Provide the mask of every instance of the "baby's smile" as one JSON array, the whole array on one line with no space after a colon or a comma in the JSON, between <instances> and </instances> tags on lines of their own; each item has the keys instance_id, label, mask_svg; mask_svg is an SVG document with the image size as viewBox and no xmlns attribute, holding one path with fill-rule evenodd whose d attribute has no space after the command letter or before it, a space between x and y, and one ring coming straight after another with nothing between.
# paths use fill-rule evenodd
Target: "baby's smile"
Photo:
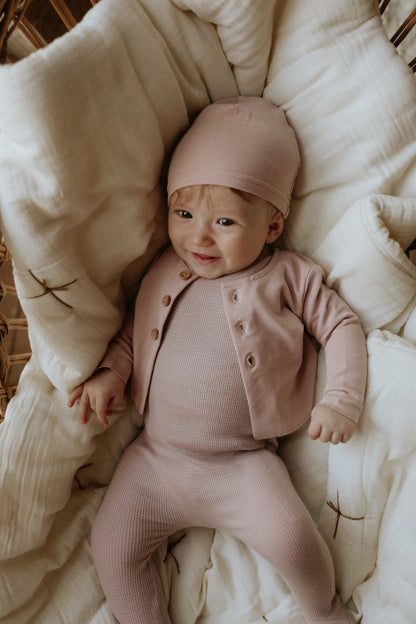
<instances>
[{"instance_id":1,"label":"baby's smile","mask_svg":"<svg viewBox=\"0 0 416 624\"><path fill-rule=\"evenodd\" d=\"M215 262L220 259L218 256L213 256L202 254L198 254L200 253L193 252L192 255L196 261L202 264L211 264Z\"/></svg>"}]
</instances>

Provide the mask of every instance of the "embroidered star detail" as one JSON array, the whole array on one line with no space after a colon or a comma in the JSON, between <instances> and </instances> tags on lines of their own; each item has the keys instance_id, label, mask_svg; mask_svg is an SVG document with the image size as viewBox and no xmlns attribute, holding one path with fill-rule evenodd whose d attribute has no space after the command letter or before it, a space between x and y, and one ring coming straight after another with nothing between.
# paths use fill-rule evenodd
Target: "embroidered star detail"
<instances>
[{"instance_id":1,"label":"embroidered star detail","mask_svg":"<svg viewBox=\"0 0 416 624\"><path fill-rule=\"evenodd\" d=\"M339 524L341 517L349 520L356 521L363 520L366 516L356 517L352 517L344 514L341 510L340 505L340 501L339 492L337 489L337 502L336 507L332 501L326 501L326 504L337 514L335 528L333 536L333 539L335 539L337 534Z\"/></svg>"},{"instance_id":2,"label":"embroidered star detail","mask_svg":"<svg viewBox=\"0 0 416 624\"><path fill-rule=\"evenodd\" d=\"M72 281L62 285L52 287L47 285L46 280L41 280L35 276L30 269L29 272L33 279L44 289L41 294L26 298L30 299L34 299L39 298L48 294L52 295L52 297L58 301L66 307L71 309L74 307L64 301L56 295L56 291L57 292L67 291L69 286L73 284L77 281L76 279L72 280Z\"/></svg>"}]
</instances>

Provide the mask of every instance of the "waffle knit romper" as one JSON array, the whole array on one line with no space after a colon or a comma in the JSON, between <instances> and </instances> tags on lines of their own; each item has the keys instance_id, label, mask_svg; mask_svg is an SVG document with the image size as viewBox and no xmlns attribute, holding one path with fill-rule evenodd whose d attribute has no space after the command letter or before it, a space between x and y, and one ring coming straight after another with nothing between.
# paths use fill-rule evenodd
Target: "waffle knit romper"
<instances>
[{"instance_id":1,"label":"waffle knit romper","mask_svg":"<svg viewBox=\"0 0 416 624\"><path fill-rule=\"evenodd\" d=\"M246 394L222 301L221 282L232 276L213 280L197 279L180 295L170 315L153 373L145 416L145 429L124 453L101 507L93 531L93 553L100 580L110 606L120 624L170 624L170 620L158 572L152 561L152 554L163 540L176 531L193 526L216 528L229 532L259 553L276 567L297 600L308 623L341 623L349 622L335 589L333 563L327 547L294 489L285 466L277 454L275 440L260 441L253 438ZM269 261L265 258L244 273L256 272Z\"/></svg>"}]
</instances>

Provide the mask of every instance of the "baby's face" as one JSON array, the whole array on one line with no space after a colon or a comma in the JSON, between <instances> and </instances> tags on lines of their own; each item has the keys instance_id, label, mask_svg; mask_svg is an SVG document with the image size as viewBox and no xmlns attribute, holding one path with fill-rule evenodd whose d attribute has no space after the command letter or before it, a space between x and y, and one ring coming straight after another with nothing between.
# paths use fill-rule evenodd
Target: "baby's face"
<instances>
[{"instance_id":1,"label":"baby's face","mask_svg":"<svg viewBox=\"0 0 416 624\"><path fill-rule=\"evenodd\" d=\"M169 211L169 235L173 246L177 253L197 275L204 278L213 279L239 271L251 265L260 255L266 243L273 242L279 235L283 228L283 220L280 213L263 200L249 195L240 194L229 188L220 186L189 186L170 202Z\"/></svg>"}]
</instances>

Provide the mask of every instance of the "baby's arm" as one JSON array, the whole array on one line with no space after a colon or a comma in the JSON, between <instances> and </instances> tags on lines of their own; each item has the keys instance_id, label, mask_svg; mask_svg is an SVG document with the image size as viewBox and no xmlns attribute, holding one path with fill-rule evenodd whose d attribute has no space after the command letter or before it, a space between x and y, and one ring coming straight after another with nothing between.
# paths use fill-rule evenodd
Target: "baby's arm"
<instances>
[{"instance_id":1,"label":"baby's arm","mask_svg":"<svg viewBox=\"0 0 416 624\"><path fill-rule=\"evenodd\" d=\"M356 427L355 423L348 418L342 415L332 408L325 405L318 405L312 410L311 421L308 430L309 435L314 441L319 439L323 442L330 442L334 444L343 443L347 442L353 434Z\"/></svg>"},{"instance_id":2,"label":"baby's arm","mask_svg":"<svg viewBox=\"0 0 416 624\"><path fill-rule=\"evenodd\" d=\"M109 368L101 368L82 384L76 387L70 394L68 400L68 407L72 408L77 400L80 400L79 410L81 423L85 424L88 420L91 411L95 412L99 420L104 426L108 426L108 418L112 413L112 409L114 405L122 400L124 392L125 384L119 376Z\"/></svg>"},{"instance_id":3,"label":"baby's arm","mask_svg":"<svg viewBox=\"0 0 416 624\"><path fill-rule=\"evenodd\" d=\"M83 425L87 422L91 411L95 412L99 420L104 426L108 426L108 416L112 414L112 407L123 398L124 390L132 370L133 361L132 350L132 338L134 319L134 309L130 308L126 315L122 328L110 343L104 357L95 373L82 384L73 389L68 398L68 407L73 407L76 401L80 400L80 420Z\"/></svg>"},{"instance_id":4,"label":"baby's arm","mask_svg":"<svg viewBox=\"0 0 416 624\"><path fill-rule=\"evenodd\" d=\"M367 374L367 359L366 340L358 317L334 290L329 289L324 283L324 275L320 266L316 265L310 270L304 291L303 310L303 320L309 332L324 347L326 367L326 382L322 398L312 411L309 434L312 439L335 443L347 442L354 433L364 402Z\"/></svg>"}]
</instances>

